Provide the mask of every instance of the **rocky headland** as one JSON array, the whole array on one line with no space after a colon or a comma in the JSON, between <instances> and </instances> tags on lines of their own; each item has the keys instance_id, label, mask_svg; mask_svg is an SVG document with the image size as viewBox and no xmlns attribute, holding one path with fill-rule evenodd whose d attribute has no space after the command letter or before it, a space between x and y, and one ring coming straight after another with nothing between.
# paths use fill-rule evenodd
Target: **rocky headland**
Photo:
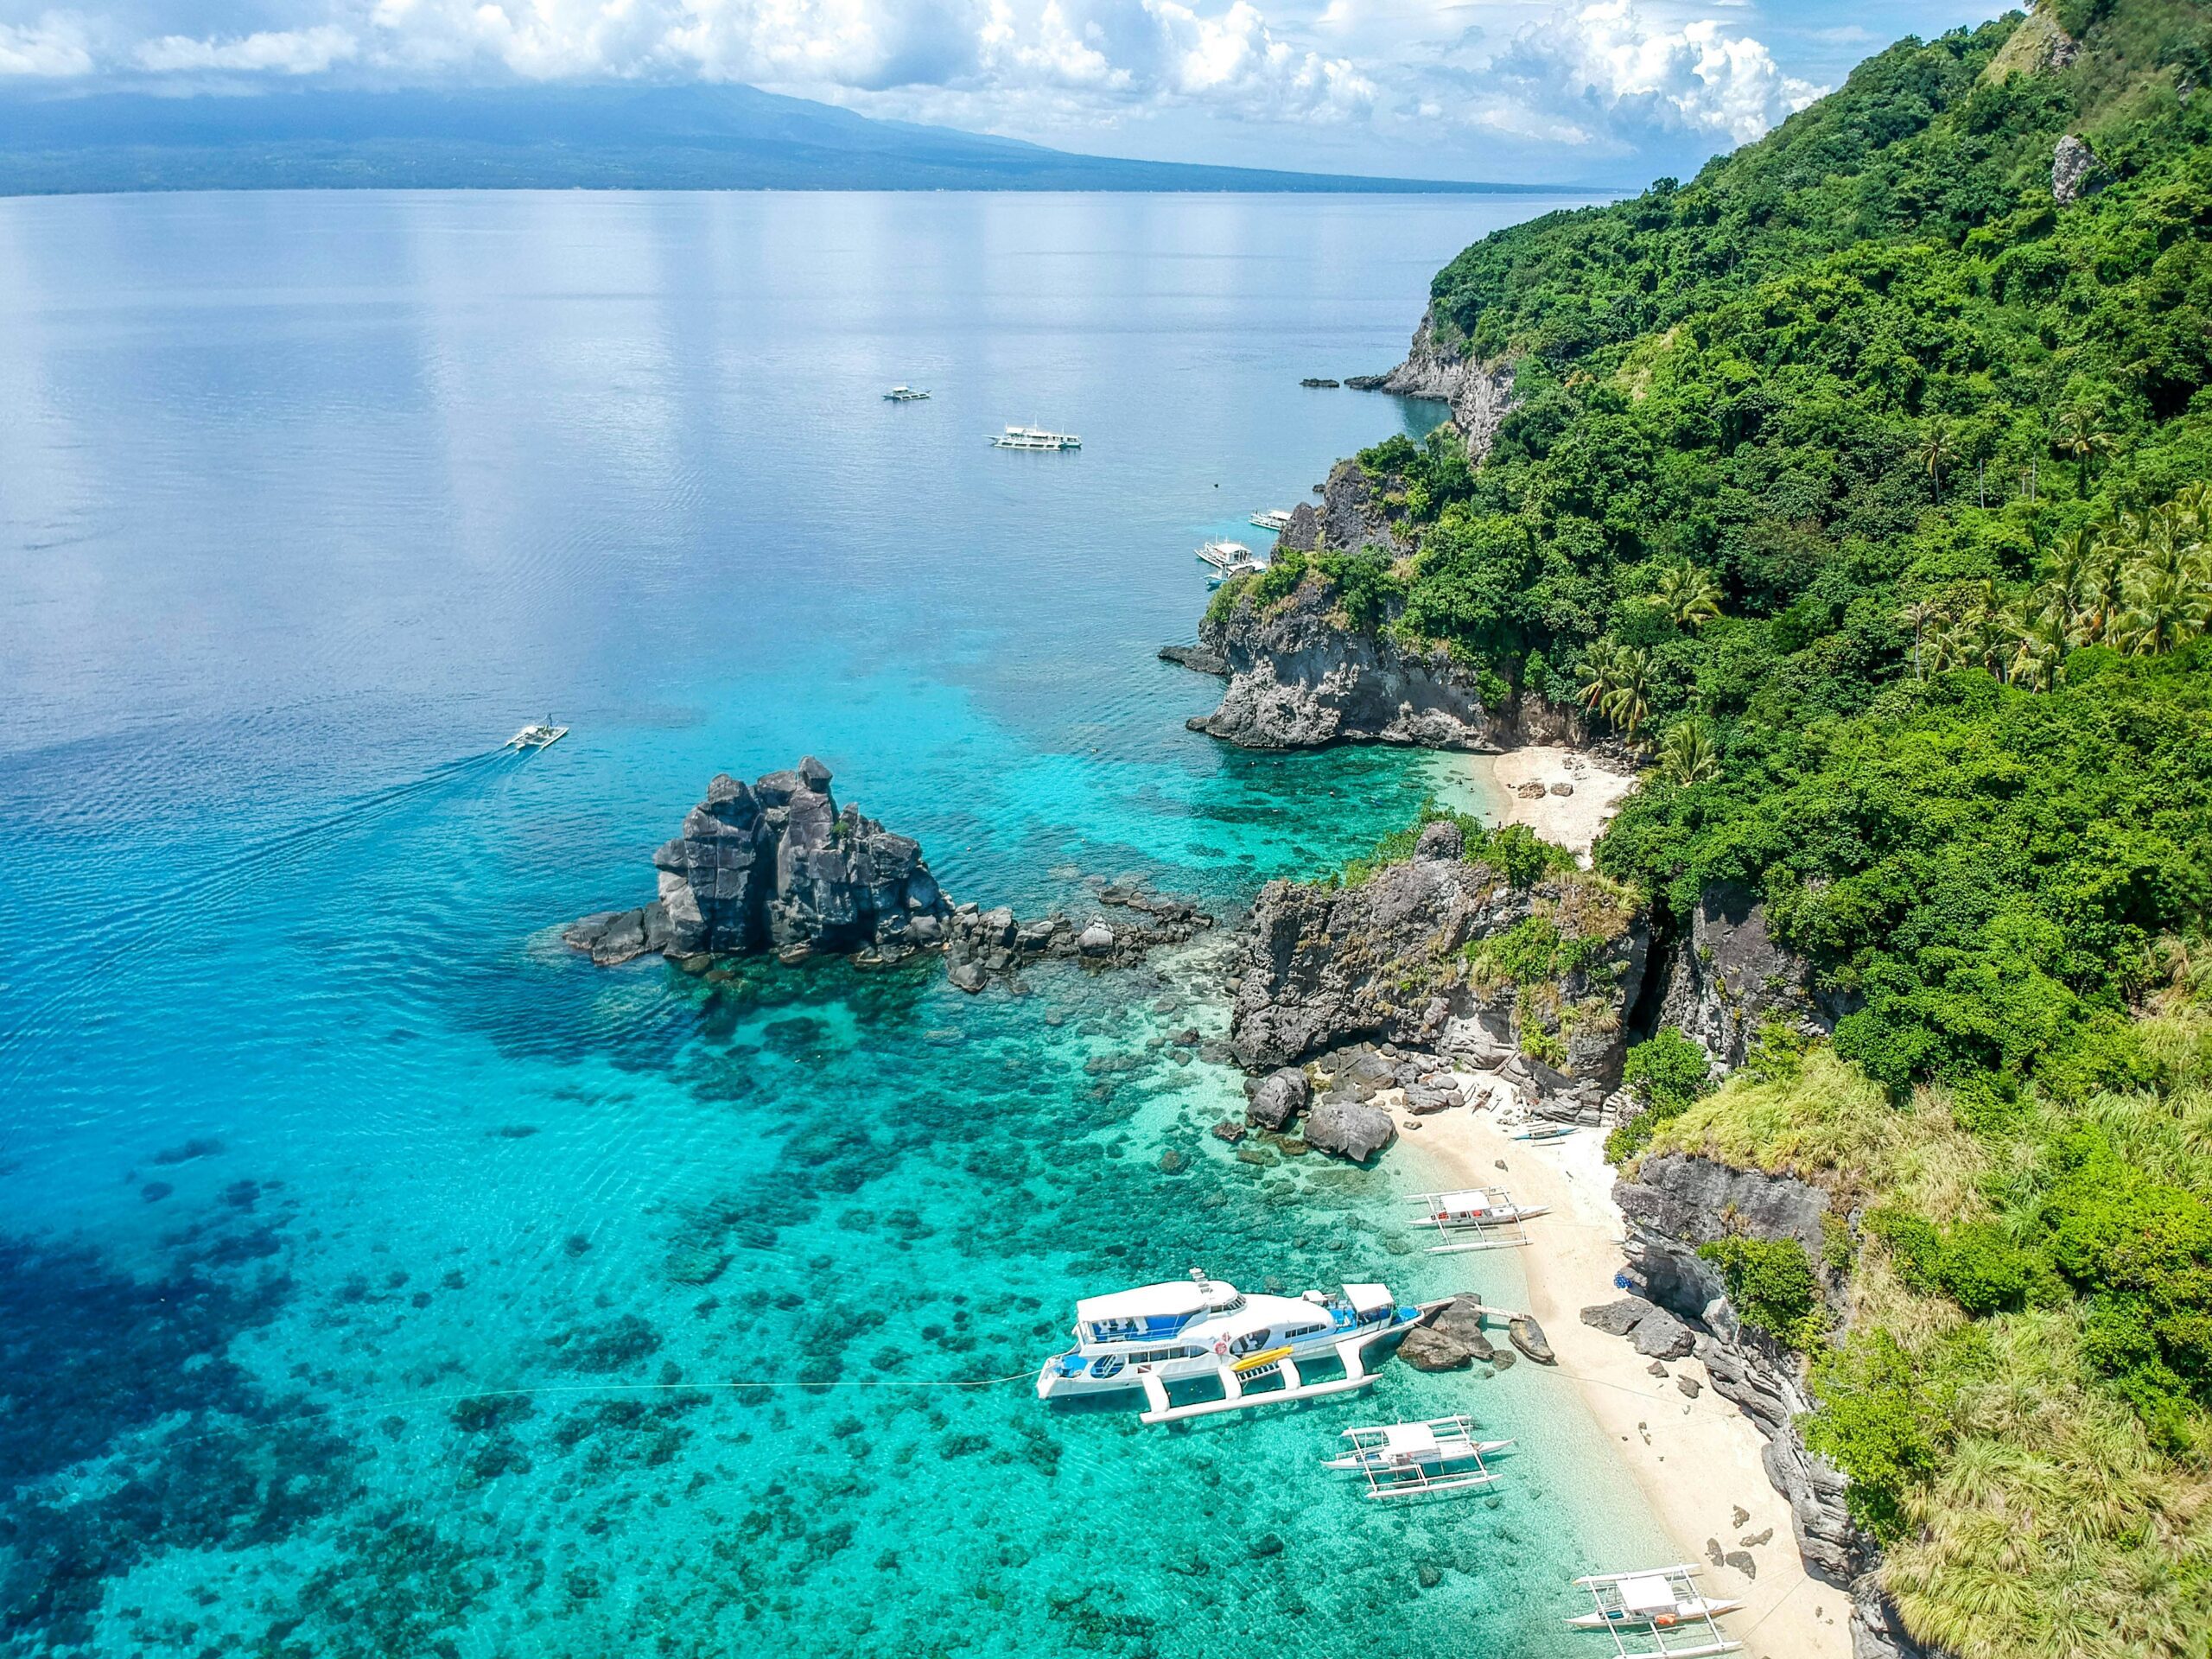
<instances>
[{"instance_id":1,"label":"rocky headland","mask_svg":"<svg viewBox=\"0 0 2212 1659\"><path fill-rule=\"evenodd\" d=\"M1504 419L1519 404L1515 396L1515 371L1510 362L1480 362L1468 356L1456 331L1430 308L1418 326L1405 360L1384 374L1349 377L1344 384L1351 387L1446 403L1451 409L1451 424L1462 435L1471 460L1478 464L1488 454Z\"/></svg>"}]
</instances>

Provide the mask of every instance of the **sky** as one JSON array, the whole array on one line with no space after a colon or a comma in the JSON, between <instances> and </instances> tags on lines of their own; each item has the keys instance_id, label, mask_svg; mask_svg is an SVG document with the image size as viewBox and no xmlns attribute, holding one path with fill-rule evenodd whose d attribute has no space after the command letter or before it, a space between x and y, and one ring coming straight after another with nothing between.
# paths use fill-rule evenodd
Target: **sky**
<instances>
[{"instance_id":1,"label":"sky","mask_svg":"<svg viewBox=\"0 0 2212 1659\"><path fill-rule=\"evenodd\" d=\"M734 81L847 106L864 114L990 132L1087 153L1309 170L1516 181L1637 185L1666 173L1687 177L1705 158L1751 139L1840 81L1855 61L1902 35L1929 35L1996 14L1997 0L0 0L0 95L130 88L200 94L348 86L504 85L554 81Z\"/></svg>"}]
</instances>

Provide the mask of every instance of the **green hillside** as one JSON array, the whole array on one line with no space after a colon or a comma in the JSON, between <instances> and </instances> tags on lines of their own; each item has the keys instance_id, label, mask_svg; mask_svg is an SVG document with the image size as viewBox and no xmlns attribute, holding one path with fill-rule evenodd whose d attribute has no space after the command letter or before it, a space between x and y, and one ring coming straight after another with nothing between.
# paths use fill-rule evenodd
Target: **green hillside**
<instances>
[{"instance_id":1,"label":"green hillside","mask_svg":"<svg viewBox=\"0 0 2212 1659\"><path fill-rule=\"evenodd\" d=\"M1652 1109L1613 1147L1694 1149L1821 1182L1847 1215L1825 1262L1747 1240L1723 1262L1745 1315L1809 1354L1820 1406L1807 1434L1853 1477L1853 1510L1886 1544L1885 1581L1918 1637L1969 1656L2212 1651L2212 11L2177 0L2064 4L1887 50L1766 139L1630 201L1522 225L1467 249L1433 285L1433 332L1480 361L1511 365L1520 403L1478 469L1450 435L1366 451L1408 556L1338 549L1269 578L1334 585L1345 621L1448 643L1494 692L1570 702L1647 753L1653 772L1598 849L1600 869L1648 893L1664 934L1708 882L1745 883L1851 1011L1827 1044L1773 1031L1740 1074L1710 1092L1664 1031L1632 1068ZM2088 144L2079 193L2053 193L2062 140ZM1807 1300L1817 1272L1844 1315Z\"/></svg>"}]
</instances>

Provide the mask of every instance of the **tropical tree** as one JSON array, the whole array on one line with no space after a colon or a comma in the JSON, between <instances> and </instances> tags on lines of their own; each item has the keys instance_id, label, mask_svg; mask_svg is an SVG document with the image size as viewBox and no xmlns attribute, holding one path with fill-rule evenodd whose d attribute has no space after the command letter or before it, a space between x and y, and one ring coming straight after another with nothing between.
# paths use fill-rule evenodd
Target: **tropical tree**
<instances>
[{"instance_id":1,"label":"tropical tree","mask_svg":"<svg viewBox=\"0 0 2212 1659\"><path fill-rule=\"evenodd\" d=\"M1625 648L1619 652L1614 662L1614 687L1602 706L1604 711L1632 741L1649 713L1648 696L1651 658L1649 652L1639 648Z\"/></svg>"},{"instance_id":2,"label":"tropical tree","mask_svg":"<svg viewBox=\"0 0 2212 1659\"><path fill-rule=\"evenodd\" d=\"M2077 592L2074 637L2076 644L2108 644L2126 604L2126 563L2121 543L2100 530L2087 570Z\"/></svg>"},{"instance_id":3,"label":"tropical tree","mask_svg":"<svg viewBox=\"0 0 2212 1659\"><path fill-rule=\"evenodd\" d=\"M1671 782L1686 785L1710 779L1719 772L1719 756L1704 721L1690 718L1670 726L1661 745L1658 756L1660 773Z\"/></svg>"},{"instance_id":4,"label":"tropical tree","mask_svg":"<svg viewBox=\"0 0 2212 1659\"><path fill-rule=\"evenodd\" d=\"M1917 453L1929 481L1932 502L1940 499L1942 473L1956 458L1958 446L1947 423L1939 420L1931 423L1922 439Z\"/></svg>"},{"instance_id":5,"label":"tropical tree","mask_svg":"<svg viewBox=\"0 0 2212 1659\"><path fill-rule=\"evenodd\" d=\"M1899 610L1897 619L1900 625L1910 627L1914 634L1913 667L1916 679L1926 678L1923 661L1923 639L1930 628L1942 623L1946 619L1943 610L1932 601L1923 598L1910 602Z\"/></svg>"},{"instance_id":6,"label":"tropical tree","mask_svg":"<svg viewBox=\"0 0 2212 1659\"><path fill-rule=\"evenodd\" d=\"M1723 594L1713 576L1687 562L1673 565L1662 572L1653 592L1646 597L1646 602L1666 614L1678 627L1692 632L1719 616Z\"/></svg>"},{"instance_id":7,"label":"tropical tree","mask_svg":"<svg viewBox=\"0 0 2212 1659\"><path fill-rule=\"evenodd\" d=\"M2008 666L2010 682L2035 691L2048 691L2055 683L2069 641L2066 623L2048 612L2031 620L2020 632Z\"/></svg>"},{"instance_id":8,"label":"tropical tree","mask_svg":"<svg viewBox=\"0 0 2212 1659\"><path fill-rule=\"evenodd\" d=\"M1586 649L1586 664L1577 693L1579 702L1592 713L1603 713L1619 684L1618 671L1624 650L1618 642L1609 638L1595 641Z\"/></svg>"},{"instance_id":9,"label":"tropical tree","mask_svg":"<svg viewBox=\"0 0 2212 1659\"><path fill-rule=\"evenodd\" d=\"M2052 429L2052 447L2060 453L2074 459L2077 465L2077 484L2080 493L2087 494L2093 458L2100 454L2109 454L2117 448L2117 441L2106 426L2101 412L2091 405L2077 403L2060 413Z\"/></svg>"},{"instance_id":10,"label":"tropical tree","mask_svg":"<svg viewBox=\"0 0 2212 1659\"><path fill-rule=\"evenodd\" d=\"M2202 631L2207 617L2206 594L2191 571L2178 561L2153 561L2134 566L2129 573L2128 607L2115 626L2113 642L2136 655L2154 655L2169 652Z\"/></svg>"}]
</instances>

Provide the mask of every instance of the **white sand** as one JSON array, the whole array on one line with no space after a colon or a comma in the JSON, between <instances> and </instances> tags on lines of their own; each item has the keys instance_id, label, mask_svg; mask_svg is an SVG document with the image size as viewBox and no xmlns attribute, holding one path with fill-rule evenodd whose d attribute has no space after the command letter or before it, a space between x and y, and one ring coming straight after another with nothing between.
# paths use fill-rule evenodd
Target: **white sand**
<instances>
[{"instance_id":1,"label":"white sand","mask_svg":"<svg viewBox=\"0 0 2212 1659\"><path fill-rule=\"evenodd\" d=\"M1842 1591L1809 1578L1796 1552L1787 1502L1770 1486L1760 1459L1764 1440L1751 1420L1712 1389L1703 1368L1694 1358L1667 1363L1668 1377L1655 1377L1628 1340L1605 1335L1580 1321L1581 1307L1619 1298L1613 1276L1623 1267L1624 1228L1610 1197L1614 1172L1603 1162L1601 1134L1586 1129L1566 1140L1540 1144L1512 1141L1489 1111L1455 1109L1423 1117L1421 1132L1402 1137L1394 1155L1430 1161L1440 1188L1503 1185L1518 1203L1548 1205L1552 1213L1527 1224L1531 1243L1522 1253L1530 1306L1557 1356L1560 1385L1577 1389L1685 1561L1700 1563L1708 1592L1745 1600L1745 1609L1723 1623L1750 1659L1848 1659L1847 1602ZM1770 1528L1770 1541L1751 1549L1758 1573L1751 1581L1733 1567L1711 1568L1705 1547L1713 1538L1728 1552ZM1701 1385L1695 1402L1684 1397L1674 1379L1685 1374ZM1737 1526L1732 1510L1740 1504L1751 1518Z\"/></svg>"},{"instance_id":2,"label":"white sand","mask_svg":"<svg viewBox=\"0 0 2212 1659\"><path fill-rule=\"evenodd\" d=\"M1541 838L1568 847L1587 865L1592 842L1637 784L1634 777L1611 769L1580 751L1560 746L1531 746L1491 756L1501 824L1525 823ZM1515 791L1528 781L1546 785L1545 795L1524 800ZM1570 784L1573 792L1565 797L1550 792L1551 784Z\"/></svg>"}]
</instances>

